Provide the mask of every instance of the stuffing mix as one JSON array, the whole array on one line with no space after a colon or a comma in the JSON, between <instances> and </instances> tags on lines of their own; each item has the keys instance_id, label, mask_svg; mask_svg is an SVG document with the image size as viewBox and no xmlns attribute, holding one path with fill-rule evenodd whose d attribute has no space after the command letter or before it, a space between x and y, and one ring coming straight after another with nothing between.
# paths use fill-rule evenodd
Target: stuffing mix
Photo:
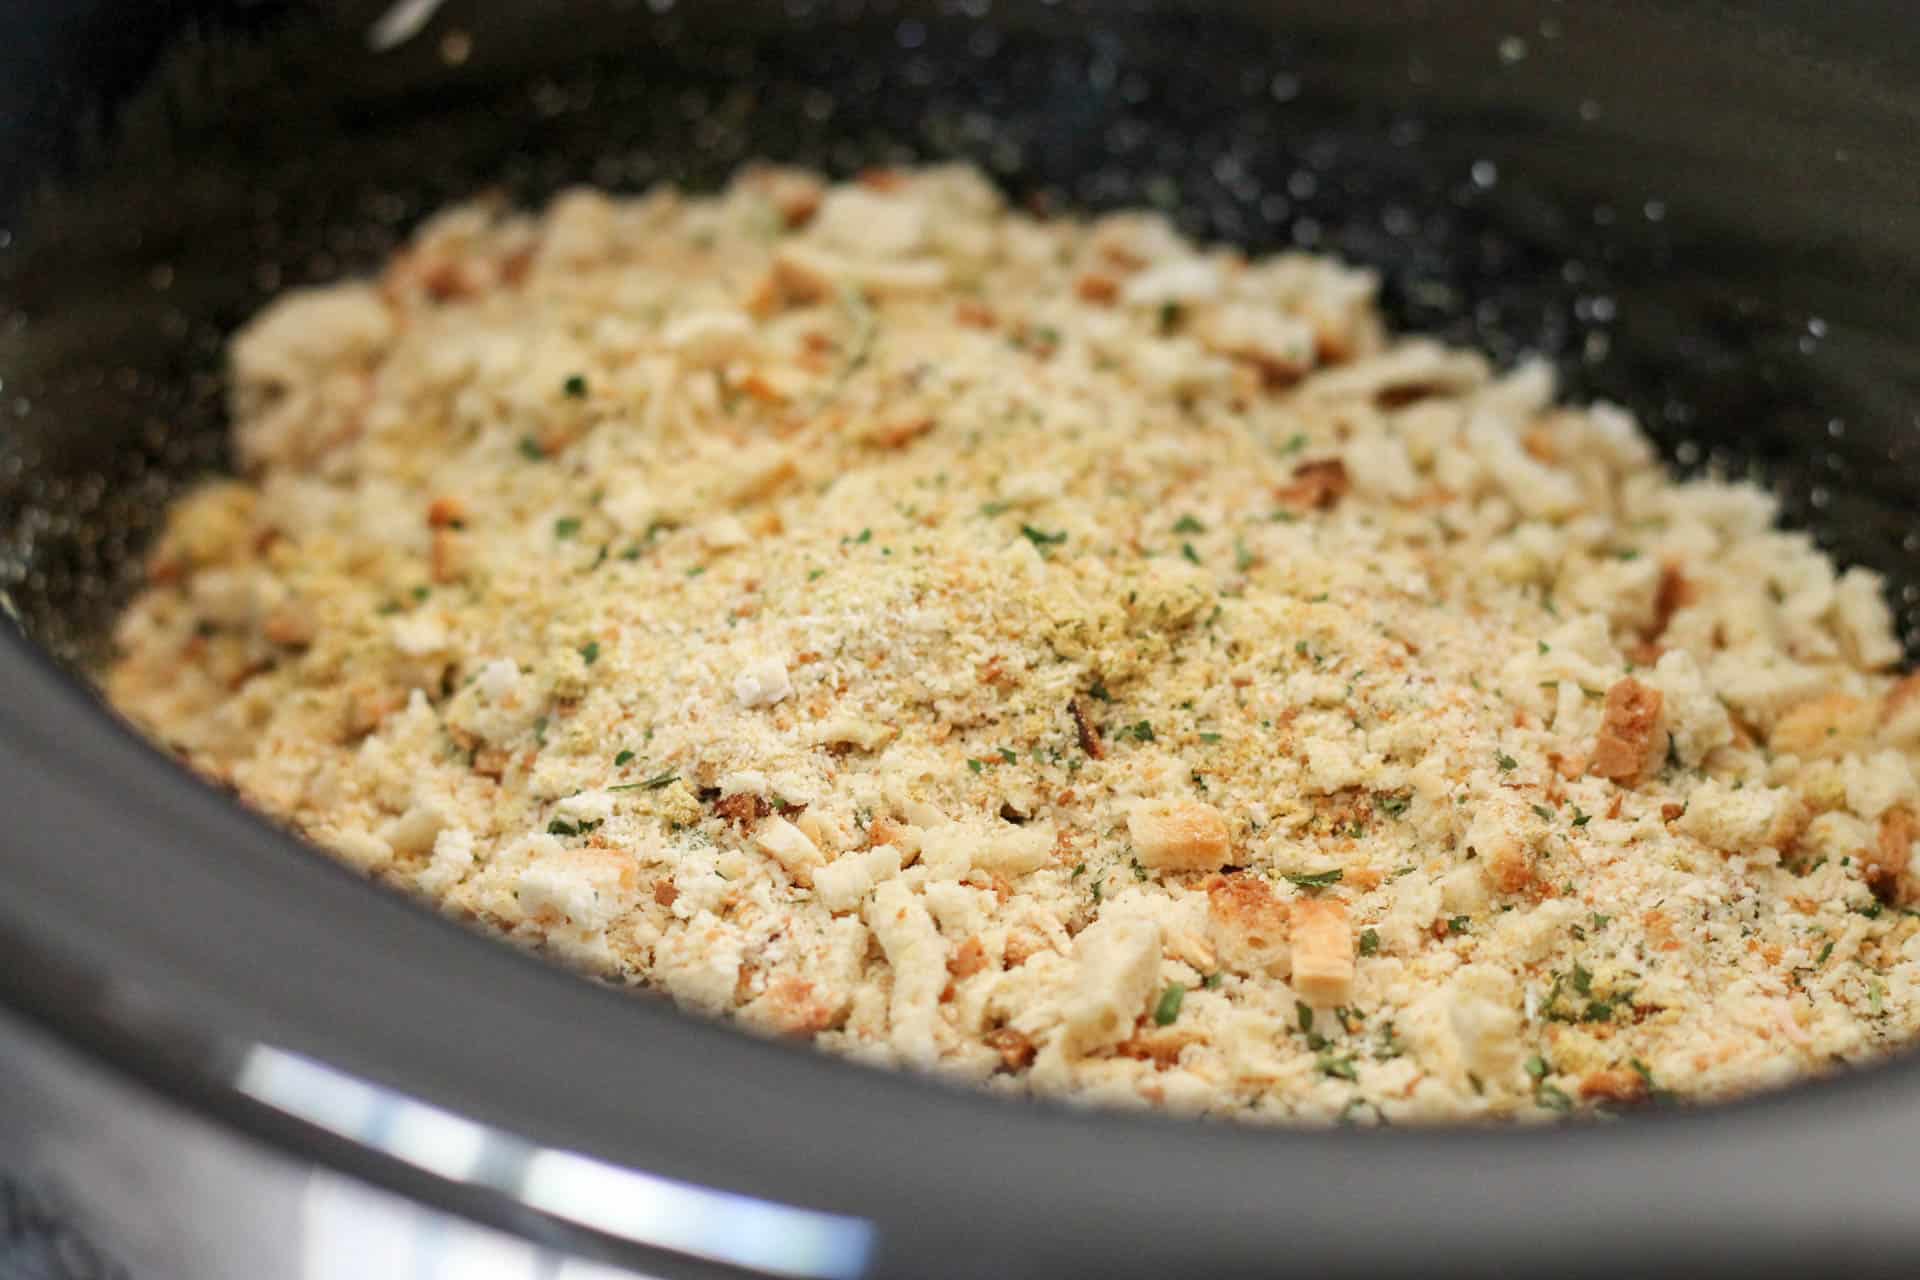
<instances>
[{"instance_id":1,"label":"stuffing mix","mask_svg":"<svg viewBox=\"0 0 1920 1280\"><path fill-rule=\"evenodd\" d=\"M1915 860L1920 699L1874 574L1837 568L1751 484L1670 477L1625 410L1557 405L1552 372L1384 332L1371 275L1325 258L1194 246L1151 214L1042 219L1013 209L971 169L876 171L847 184L762 165L717 195L565 193L539 216L473 203L432 219L377 279L288 293L233 338L229 367L238 477L204 484L170 512L104 678L111 701L197 770L378 880L608 981L663 992L684 1008L868 1062L922 1068L997 1090L1289 1123L1541 1118L1603 1105L1724 1097L1880 1055L1920 1028L1920 871Z\"/></svg>"}]
</instances>

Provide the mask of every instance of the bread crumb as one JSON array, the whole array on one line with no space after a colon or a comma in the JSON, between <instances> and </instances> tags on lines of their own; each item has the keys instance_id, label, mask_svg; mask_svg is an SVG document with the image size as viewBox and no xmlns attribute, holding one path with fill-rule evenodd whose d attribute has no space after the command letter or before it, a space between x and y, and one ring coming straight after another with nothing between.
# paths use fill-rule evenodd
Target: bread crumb
<instances>
[{"instance_id":1,"label":"bread crumb","mask_svg":"<svg viewBox=\"0 0 1920 1280\"><path fill-rule=\"evenodd\" d=\"M429 220L378 278L289 293L240 330L228 351L234 447L244 475L203 485L171 508L103 679L112 702L197 770L370 876L605 980L832 1053L935 1070L1004 1090L1264 1121L1539 1119L1651 1093L1717 1100L1878 1057L1920 1032L1913 898L1920 704L1877 576L1835 566L1750 483L1670 477L1625 409L1556 403L1553 371L1385 331L1373 274L1321 257L1192 244L1161 214L1033 217L965 166L875 169L852 183L756 164L717 193L568 191L542 211L474 201Z\"/></svg>"}]
</instances>

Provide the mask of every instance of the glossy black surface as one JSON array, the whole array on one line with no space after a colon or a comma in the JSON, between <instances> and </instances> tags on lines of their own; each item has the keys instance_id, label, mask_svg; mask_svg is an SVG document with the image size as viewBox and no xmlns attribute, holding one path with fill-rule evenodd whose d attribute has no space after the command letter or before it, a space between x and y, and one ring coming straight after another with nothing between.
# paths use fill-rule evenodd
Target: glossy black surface
<instances>
[{"instance_id":1,"label":"glossy black surface","mask_svg":"<svg viewBox=\"0 0 1920 1280\"><path fill-rule=\"evenodd\" d=\"M97 652L101 626L166 495L223 460L216 362L223 334L276 289L368 266L433 205L492 184L525 201L576 181L633 189L663 177L710 185L750 154L851 168L879 160L960 154L983 162L1021 195L1064 207L1163 202L1192 230L1264 249L1289 241L1380 266L1396 319L1493 349L1553 355L1575 390L1630 403L1680 463L1760 467L1839 556L1889 572L1911 636L1920 563L1913 513L1920 495L1920 62L1900 6L1576 6L1545 3L1207 6L872 6L451 3L423 37L376 56L363 37L381 5L15 3L0 22L0 577L32 637L69 660ZM545 1142L708 1183L875 1218L888 1274L1398 1272L1519 1263L1564 1273L1636 1267L1782 1269L1814 1258L1894 1271L1920 1241L1920 1086L1912 1063L1740 1107L1547 1133L1267 1134L1000 1104L750 1041L570 978L375 891L176 773L24 643L0 646L0 990L8 1001L214 1114L288 1144L308 1138L237 1102L220 1086L221 1054L266 1039ZM408 1188L527 1230L553 1230L492 1194L409 1178ZM472 36L471 59L449 66L441 41L456 28ZM401 1176L336 1142L319 1155ZM90 101L111 124L80 136L73 127ZM227 15L182 41L189 11Z\"/></svg>"}]
</instances>

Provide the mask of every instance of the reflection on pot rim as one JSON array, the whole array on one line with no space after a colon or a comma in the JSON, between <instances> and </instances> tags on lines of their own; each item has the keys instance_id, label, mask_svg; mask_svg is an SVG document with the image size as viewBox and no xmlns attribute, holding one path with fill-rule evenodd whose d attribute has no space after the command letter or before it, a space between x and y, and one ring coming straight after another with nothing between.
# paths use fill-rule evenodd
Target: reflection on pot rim
<instances>
[{"instance_id":1,"label":"reflection on pot rim","mask_svg":"<svg viewBox=\"0 0 1920 1280\"><path fill-rule=\"evenodd\" d=\"M874 1248L874 1227L865 1220L784 1205L616 1166L578 1153L535 1146L445 1110L379 1087L312 1060L270 1046L256 1045L246 1052L233 1082L242 1093L276 1110L441 1178L496 1189L541 1212L629 1241L774 1275L849 1280L865 1273Z\"/></svg>"}]
</instances>

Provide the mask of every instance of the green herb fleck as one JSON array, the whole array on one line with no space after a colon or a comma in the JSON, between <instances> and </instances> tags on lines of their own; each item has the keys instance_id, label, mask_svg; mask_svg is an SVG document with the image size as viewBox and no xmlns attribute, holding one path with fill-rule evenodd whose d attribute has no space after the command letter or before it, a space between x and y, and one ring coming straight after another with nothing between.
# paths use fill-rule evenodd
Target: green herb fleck
<instances>
[{"instance_id":1,"label":"green herb fleck","mask_svg":"<svg viewBox=\"0 0 1920 1280\"><path fill-rule=\"evenodd\" d=\"M1448 934L1453 935L1462 935L1470 932L1471 920L1468 915L1457 915L1450 918L1448 922Z\"/></svg>"},{"instance_id":2,"label":"green herb fleck","mask_svg":"<svg viewBox=\"0 0 1920 1280\"><path fill-rule=\"evenodd\" d=\"M1517 768L1517 760L1503 752L1497 752L1495 762L1500 771L1509 772Z\"/></svg>"},{"instance_id":3,"label":"green herb fleck","mask_svg":"<svg viewBox=\"0 0 1920 1280\"><path fill-rule=\"evenodd\" d=\"M563 392L569 399L583 399L588 395L589 387L587 378L582 374L576 373L567 377L563 383Z\"/></svg>"},{"instance_id":4,"label":"green herb fleck","mask_svg":"<svg viewBox=\"0 0 1920 1280\"><path fill-rule=\"evenodd\" d=\"M1191 514L1185 514L1171 527L1174 533L1183 535L1200 534L1205 532L1205 526Z\"/></svg>"},{"instance_id":5,"label":"green herb fleck","mask_svg":"<svg viewBox=\"0 0 1920 1280\"><path fill-rule=\"evenodd\" d=\"M1358 1078L1353 1054L1336 1057L1331 1054L1323 1053L1317 1058L1316 1065L1324 1075L1349 1081L1354 1081Z\"/></svg>"},{"instance_id":6,"label":"green herb fleck","mask_svg":"<svg viewBox=\"0 0 1920 1280\"><path fill-rule=\"evenodd\" d=\"M1216 971L1205 976L1201 984L1204 989L1213 990L1221 986L1224 980L1224 972Z\"/></svg>"},{"instance_id":7,"label":"green herb fleck","mask_svg":"<svg viewBox=\"0 0 1920 1280\"><path fill-rule=\"evenodd\" d=\"M1375 955L1379 949L1379 937L1376 929L1370 927L1360 933L1358 943L1358 954L1363 957Z\"/></svg>"},{"instance_id":8,"label":"green herb fleck","mask_svg":"<svg viewBox=\"0 0 1920 1280\"><path fill-rule=\"evenodd\" d=\"M668 771L639 783L627 784L608 788L609 791L621 791L637 789L652 791L663 789L678 780L677 772Z\"/></svg>"},{"instance_id":9,"label":"green herb fleck","mask_svg":"<svg viewBox=\"0 0 1920 1280\"><path fill-rule=\"evenodd\" d=\"M973 772L977 774L981 773L985 767L985 762L979 759L973 758L968 758L966 762L969 769Z\"/></svg>"},{"instance_id":10,"label":"green herb fleck","mask_svg":"<svg viewBox=\"0 0 1920 1280\"><path fill-rule=\"evenodd\" d=\"M1299 1029L1304 1033L1312 1033L1314 1021L1314 1011L1303 1002L1296 1001L1296 1013Z\"/></svg>"},{"instance_id":11,"label":"green herb fleck","mask_svg":"<svg viewBox=\"0 0 1920 1280\"><path fill-rule=\"evenodd\" d=\"M635 753L631 750L627 749L623 749L615 755L613 762L616 767L622 767L629 763L635 758Z\"/></svg>"},{"instance_id":12,"label":"green herb fleck","mask_svg":"<svg viewBox=\"0 0 1920 1280\"><path fill-rule=\"evenodd\" d=\"M578 517L562 517L555 520L553 527L553 534L558 539L564 540L573 538L580 530L582 522Z\"/></svg>"},{"instance_id":13,"label":"green herb fleck","mask_svg":"<svg viewBox=\"0 0 1920 1280\"><path fill-rule=\"evenodd\" d=\"M1566 1113L1572 1111L1573 1103L1569 1096L1557 1087L1544 1081L1538 1084L1534 1092L1534 1098L1537 1104L1545 1109L1561 1113Z\"/></svg>"},{"instance_id":14,"label":"green herb fleck","mask_svg":"<svg viewBox=\"0 0 1920 1280\"><path fill-rule=\"evenodd\" d=\"M1143 719L1132 725L1123 728L1121 732L1139 742L1155 742L1155 733L1151 722Z\"/></svg>"},{"instance_id":15,"label":"green herb fleck","mask_svg":"<svg viewBox=\"0 0 1920 1280\"><path fill-rule=\"evenodd\" d=\"M591 641L580 648L579 652L584 664L591 665L596 662L600 654L600 647L598 641Z\"/></svg>"},{"instance_id":16,"label":"green herb fleck","mask_svg":"<svg viewBox=\"0 0 1920 1280\"><path fill-rule=\"evenodd\" d=\"M544 450L534 437L529 435L521 437L518 443L518 449L521 455L528 460L537 461L544 460L547 456Z\"/></svg>"},{"instance_id":17,"label":"green herb fleck","mask_svg":"<svg viewBox=\"0 0 1920 1280\"><path fill-rule=\"evenodd\" d=\"M1284 877L1298 887L1305 889L1315 889L1327 887L1340 882L1343 877L1343 869L1336 868L1331 870L1317 873L1288 874Z\"/></svg>"},{"instance_id":18,"label":"green herb fleck","mask_svg":"<svg viewBox=\"0 0 1920 1280\"><path fill-rule=\"evenodd\" d=\"M1538 803L1531 805L1532 811L1544 821L1552 821L1554 815L1551 809Z\"/></svg>"},{"instance_id":19,"label":"green herb fleck","mask_svg":"<svg viewBox=\"0 0 1920 1280\"><path fill-rule=\"evenodd\" d=\"M1198 565L1202 563L1198 553L1190 542L1182 542L1181 555L1193 564Z\"/></svg>"},{"instance_id":20,"label":"green herb fleck","mask_svg":"<svg viewBox=\"0 0 1920 1280\"><path fill-rule=\"evenodd\" d=\"M1556 974L1552 985L1545 998L1539 1006L1540 1012L1550 1021L1571 1023L1574 1019L1570 1016L1555 1009L1565 979L1560 975Z\"/></svg>"},{"instance_id":21,"label":"green herb fleck","mask_svg":"<svg viewBox=\"0 0 1920 1280\"><path fill-rule=\"evenodd\" d=\"M1650 1068L1638 1058L1629 1058L1629 1067L1640 1076L1646 1087L1649 1099L1657 1103L1671 1102L1675 1097L1671 1091L1659 1087Z\"/></svg>"},{"instance_id":22,"label":"green herb fleck","mask_svg":"<svg viewBox=\"0 0 1920 1280\"><path fill-rule=\"evenodd\" d=\"M1186 990L1183 984L1175 982L1169 984L1162 993L1155 1007L1154 1016L1155 1025L1163 1027L1170 1025L1177 1019L1183 1003Z\"/></svg>"},{"instance_id":23,"label":"green herb fleck","mask_svg":"<svg viewBox=\"0 0 1920 1280\"><path fill-rule=\"evenodd\" d=\"M1024 522L1020 528L1022 535L1044 554L1047 548L1063 544L1069 536L1065 530L1049 533Z\"/></svg>"},{"instance_id":24,"label":"green herb fleck","mask_svg":"<svg viewBox=\"0 0 1920 1280\"><path fill-rule=\"evenodd\" d=\"M1061 530L1057 533L1049 533L1044 530L1038 530L1029 524L1020 524L1020 535L1037 547L1056 547L1068 539L1068 532Z\"/></svg>"}]
</instances>

